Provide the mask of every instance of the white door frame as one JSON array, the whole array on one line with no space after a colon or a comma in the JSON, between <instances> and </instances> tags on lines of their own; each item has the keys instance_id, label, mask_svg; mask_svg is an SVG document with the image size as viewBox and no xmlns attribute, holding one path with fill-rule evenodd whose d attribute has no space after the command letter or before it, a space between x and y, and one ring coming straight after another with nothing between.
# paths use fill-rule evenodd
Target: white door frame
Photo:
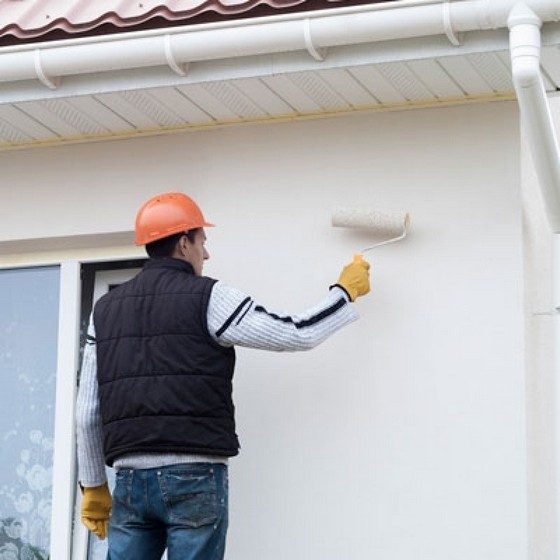
<instances>
[{"instance_id":1,"label":"white door frame","mask_svg":"<svg viewBox=\"0 0 560 560\"><path fill-rule=\"evenodd\" d=\"M86 560L88 551L88 533L80 520L81 493L77 491L77 472L75 428L75 409L80 349L81 290L81 262L77 260L60 262L59 326L54 437L53 477L50 558L58 560ZM119 284L131 278L140 269L124 268L120 269L96 271L95 276L93 302L109 290L112 285Z\"/></svg>"}]
</instances>

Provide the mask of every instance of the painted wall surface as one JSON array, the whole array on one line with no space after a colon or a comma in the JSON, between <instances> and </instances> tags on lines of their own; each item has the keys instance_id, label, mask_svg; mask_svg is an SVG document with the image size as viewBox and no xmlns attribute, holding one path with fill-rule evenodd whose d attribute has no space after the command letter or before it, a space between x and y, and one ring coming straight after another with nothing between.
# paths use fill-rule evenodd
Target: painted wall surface
<instances>
[{"instance_id":1,"label":"painted wall surface","mask_svg":"<svg viewBox=\"0 0 560 560\"><path fill-rule=\"evenodd\" d=\"M3 178L0 203L11 211L0 220L0 241L131 230L136 209L148 197L161 191L181 190L194 196L216 228L207 230L210 256L205 272L247 292L271 310L298 312L320 300L355 251L371 243L371 235L330 227L331 210L338 204L372 205L380 209L409 211L413 217L410 238L372 253L372 293L355 303L362 318L308 354L277 354L239 349L235 387L241 455L231 461L231 519L227 560L369 560L373 558L397 560L519 560L527 558L527 512L522 231L517 108L513 102L405 112L354 115L330 119L225 128L160 137L0 153Z\"/></svg>"}]
</instances>

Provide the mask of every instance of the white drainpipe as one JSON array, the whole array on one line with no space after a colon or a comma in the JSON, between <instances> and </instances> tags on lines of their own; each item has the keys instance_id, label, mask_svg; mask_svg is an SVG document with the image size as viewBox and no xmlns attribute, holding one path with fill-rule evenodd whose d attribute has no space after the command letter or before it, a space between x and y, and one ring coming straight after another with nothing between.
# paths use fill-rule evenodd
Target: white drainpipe
<instances>
[{"instance_id":1,"label":"white drainpipe","mask_svg":"<svg viewBox=\"0 0 560 560\"><path fill-rule=\"evenodd\" d=\"M554 468L555 476L554 503L557 529L555 533L555 558L560 560L560 314L560 157L557 137L540 70L540 30L542 23L539 17L524 4L519 4L512 10L508 22L510 30L510 45L513 79L520 109L521 118L536 171L552 235L552 311L554 319L554 385L555 422L553 427L555 443L554 448Z\"/></svg>"},{"instance_id":2,"label":"white drainpipe","mask_svg":"<svg viewBox=\"0 0 560 560\"><path fill-rule=\"evenodd\" d=\"M540 29L542 22L538 16L524 4L518 4L513 9L508 20L510 31L510 45L513 79L520 109L521 117L532 155L545 203L550 225L554 234L560 233L560 158L557 138L540 70Z\"/></svg>"},{"instance_id":3,"label":"white drainpipe","mask_svg":"<svg viewBox=\"0 0 560 560\"><path fill-rule=\"evenodd\" d=\"M554 503L557 528L560 523L560 335L560 157L557 137L540 70L540 29L542 22L537 15L522 3L512 9L509 19L512 73L523 125L539 182L552 234L552 311L554 319L554 353L555 393L554 397L555 419L553 428L555 441L554 450L554 468L555 476ZM555 558L560 558L560 529L557 529L555 536Z\"/></svg>"}]
</instances>

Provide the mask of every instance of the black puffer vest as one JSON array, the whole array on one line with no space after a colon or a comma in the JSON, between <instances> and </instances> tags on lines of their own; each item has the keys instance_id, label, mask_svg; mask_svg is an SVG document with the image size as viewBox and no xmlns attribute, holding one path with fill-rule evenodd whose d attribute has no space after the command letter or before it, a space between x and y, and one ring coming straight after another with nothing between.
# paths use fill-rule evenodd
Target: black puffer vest
<instances>
[{"instance_id":1,"label":"black puffer vest","mask_svg":"<svg viewBox=\"0 0 560 560\"><path fill-rule=\"evenodd\" d=\"M234 349L219 346L210 336L207 329L207 307L214 279L195 276L191 264L175 259L150 259L135 278L104 295L95 306L94 321L96 335L99 394L104 437L104 451L107 464L111 466L117 457L131 453L187 453L226 456L237 455L239 445L235 431L234 408L232 400L232 380L235 363Z\"/></svg>"}]
</instances>

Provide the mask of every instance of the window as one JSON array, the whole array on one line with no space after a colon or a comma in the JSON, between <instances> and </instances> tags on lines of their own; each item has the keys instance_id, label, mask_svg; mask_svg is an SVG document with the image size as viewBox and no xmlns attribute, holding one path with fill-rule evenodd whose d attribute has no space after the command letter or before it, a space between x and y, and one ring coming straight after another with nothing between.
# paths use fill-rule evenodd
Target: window
<instances>
[{"instance_id":1,"label":"window","mask_svg":"<svg viewBox=\"0 0 560 560\"><path fill-rule=\"evenodd\" d=\"M93 301L113 286L131 277L142 265L145 259L127 261L83 264L78 261L70 260L46 266L15 268L0 268L0 372L3 384L0 393L0 529L0 559L71 560L102 558L103 550L90 541L79 519L80 496L77 491L74 423L76 390L79 379L80 354Z\"/></svg>"},{"instance_id":2,"label":"window","mask_svg":"<svg viewBox=\"0 0 560 560\"><path fill-rule=\"evenodd\" d=\"M0 373L2 377L2 390L0 394L0 486L0 558L48 558L51 536L51 511L53 479L53 451L57 362L60 267L46 267L11 270L0 270Z\"/></svg>"}]
</instances>

